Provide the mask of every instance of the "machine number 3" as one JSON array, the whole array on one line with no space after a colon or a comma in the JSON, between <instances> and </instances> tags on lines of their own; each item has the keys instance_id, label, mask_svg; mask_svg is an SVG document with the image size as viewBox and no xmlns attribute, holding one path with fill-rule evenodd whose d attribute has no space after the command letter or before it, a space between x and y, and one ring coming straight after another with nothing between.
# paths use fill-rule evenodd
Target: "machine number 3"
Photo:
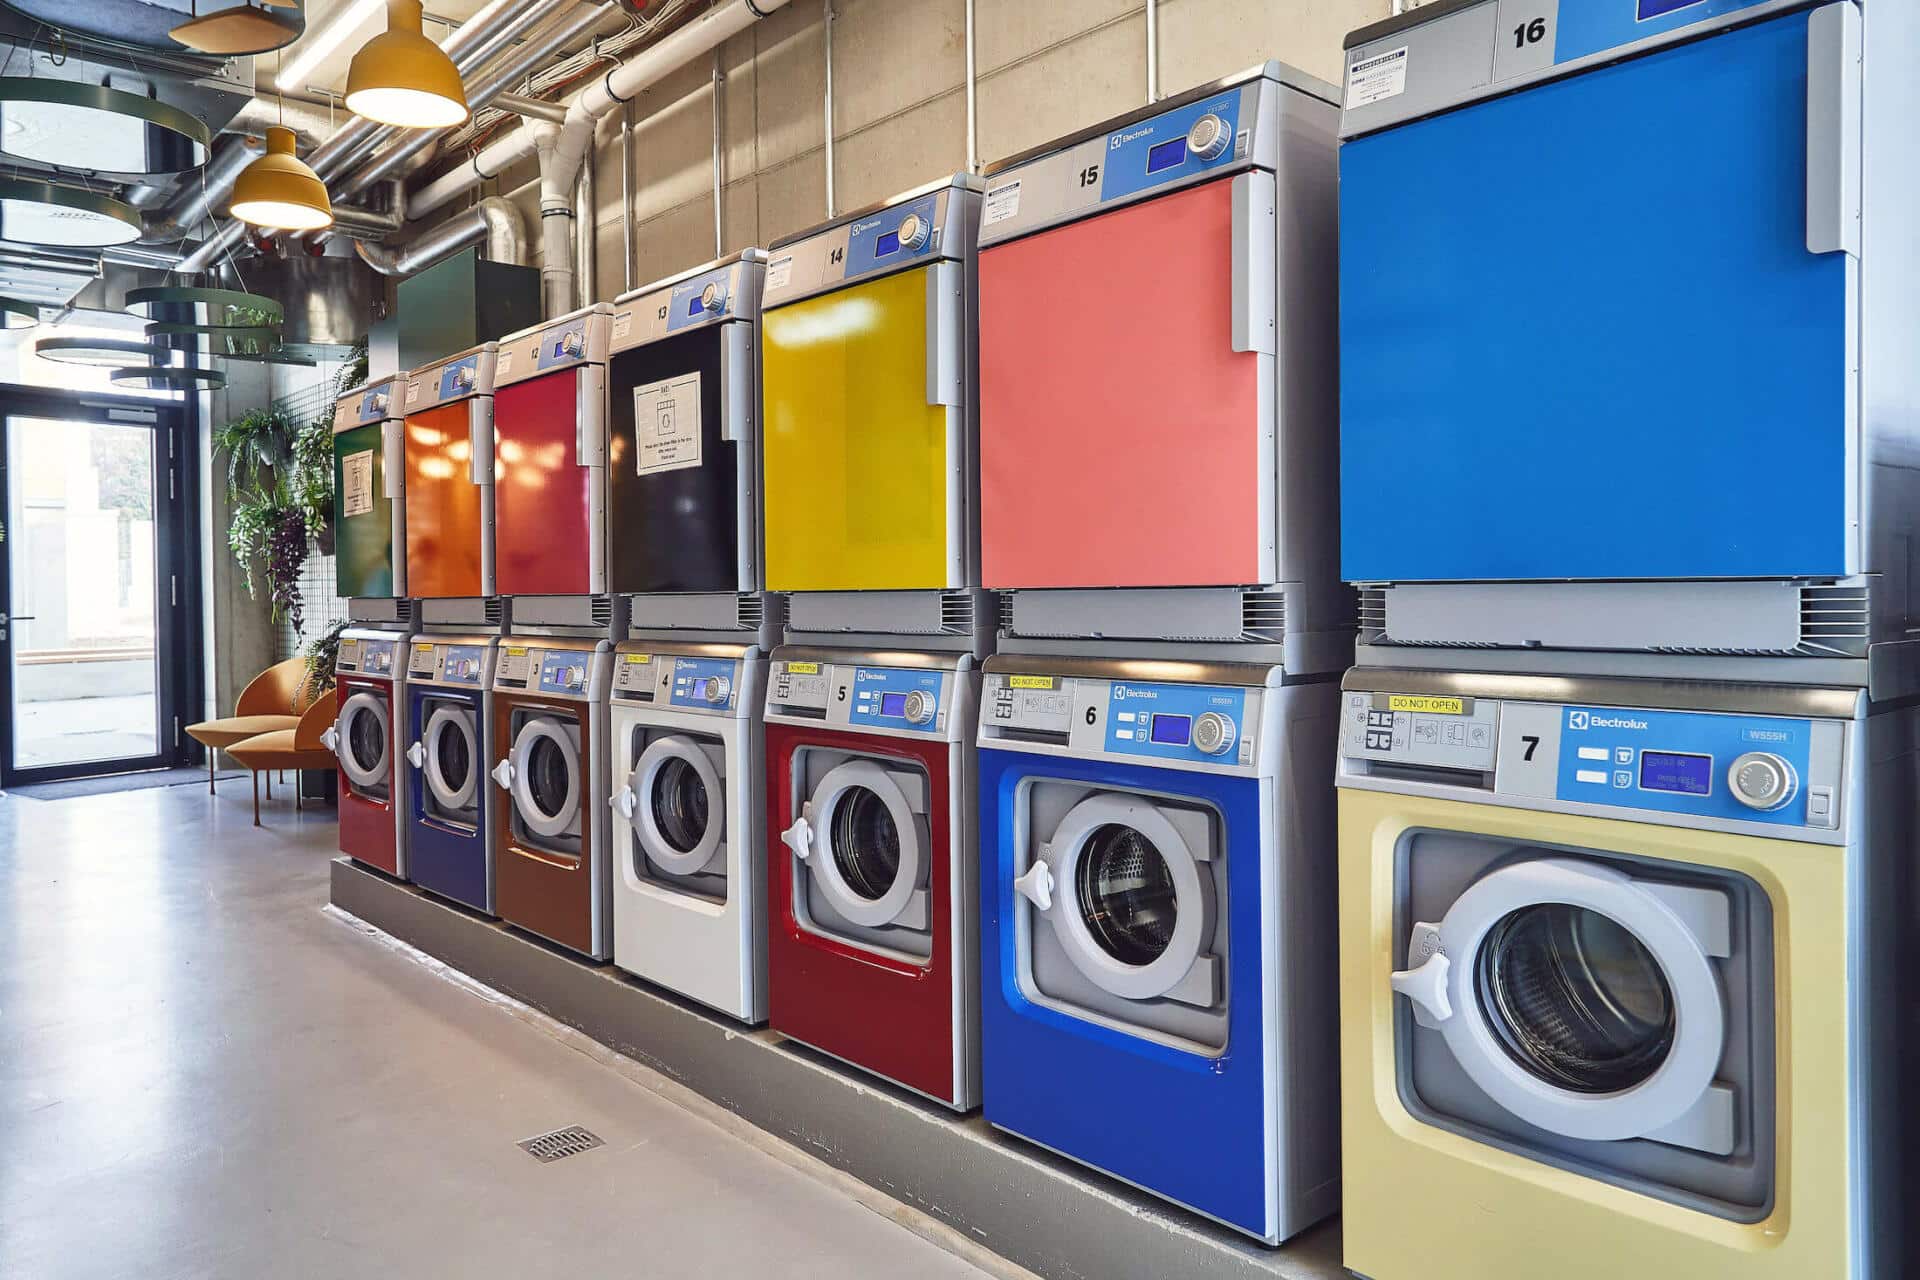
<instances>
[{"instance_id":1,"label":"machine number 3","mask_svg":"<svg viewBox=\"0 0 1920 1280\"><path fill-rule=\"evenodd\" d=\"M1536 17L1530 22L1519 25L1514 30L1517 48L1523 49L1530 45L1540 43L1547 35L1547 23L1544 17Z\"/></svg>"}]
</instances>

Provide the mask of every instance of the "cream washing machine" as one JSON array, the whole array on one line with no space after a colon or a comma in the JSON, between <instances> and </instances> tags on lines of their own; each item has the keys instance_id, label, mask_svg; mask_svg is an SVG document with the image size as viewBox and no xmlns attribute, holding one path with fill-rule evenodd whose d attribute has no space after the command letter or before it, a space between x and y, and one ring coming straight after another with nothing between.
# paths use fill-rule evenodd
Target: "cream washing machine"
<instances>
[{"instance_id":1,"label":"cream washing machine","mask_svg":"<svg viewBox=\"0 0 1920 1280\"><path fill-rule=\"evenodd\" d=\"M1368 1280L1459 1280L1546 1275L1573 1280L1641 1275L1709 1280L1875 1280L1916 1274L1903 1228L1910 1115L1898 1091L1913 1062L1910 934L1916 712L1876 708L1859 689L1669 680L1477 675L1360 667L1347 675L1342 701L1339 818L1345 1265Z\"/></svg>"},{"instance_id":2,"label":"cream washing machine","mask_svg":"<svg viewBox=\"0 0 1920 1280\"><path fill-rule=\"evenodd\" d=\"M624 641L613 655L607 787L611 805L613 960L621 968L747 1023L766 1020L766 953L764 781L761 718L768 655L759 645L643 641Z\"/></svg>"}]
</instances>

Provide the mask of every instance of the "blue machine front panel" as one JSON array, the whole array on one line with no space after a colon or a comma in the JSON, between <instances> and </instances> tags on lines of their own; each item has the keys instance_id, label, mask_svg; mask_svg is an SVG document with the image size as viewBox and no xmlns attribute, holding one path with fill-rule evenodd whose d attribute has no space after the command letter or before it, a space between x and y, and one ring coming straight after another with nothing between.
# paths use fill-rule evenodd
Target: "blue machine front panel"
<instances>
[{"instance_id":1,"label":"blue machine front panel","mask_svg":"<svg viewBox=\"0 0 1920 1280\"><path fill-rule=\"evenodd\" d=\"M576 651L550 651L543 654L538 687L540 692L558 694L580 694L585 688L590 655Z\"/></svg>"},{"instance_id":2,"label":"blue machine front panel","mask_svg":"<svg viewBox=\"0 0 1920 1280\"><path fill-rule=\"evenodd\" d=\"M895 267L912 260L929 257L937 251L939 235L935 212L938 197L935 193L857 221L850 227L844 278L851 279L880 267ZM917 214L930 228L927 238L917 249L902 247L897 234L900 222L910 214Z\"/></svg>"},{"instance_id":3,"label":"blue machine front panel","mask_svg":"<svg viewBox=\"0 0 1920 1280\"><path fill-rule=\"evenodd\" d=\"M542 335L536 355L536 368L542 370L575 363L580 360L585 349L588 320L584 316L568 325L555 327ZM568 350L568 341L571 337L575 345L575 350Z\"/></svg>"},{"instance_id":4,"label":"blue machine front panel","mask_svg":"<svg viewBox=\"0 0 1920 1280\"><path fill-rule=\"evenodd\" d=\"M696 326L709 321L721 319L732 311L734 300L727 290L733 267L727 266L674 285L669 299L667 325L669 333ZM722 306L719 312L709 311L703 304L703 294L710 283L719 291Z\"/></svg>"},{"instance_id":5,"label":"blue machine front panel","mask_svg":"<svg viewBox=\"0 0 1920 1280\"><path fill-rule=\"evenodd\" d=\"M1239 731L1245 727L1245 691L1241 689L1184 684L1157 684L1116 682L1109 688L1108 749L1147 760L1174 760L1192 763L1217 764L1222 758L1199 751L1191 742L1192 723L1208 711L1228 716Z\"/></svg>"},{"instance_id":6,"label":"blue machine front panel","mask_svg":"<svg viewBox=\"0 0 1920 1280\"><path fill-rule=\"evenodd\" d=\"M938 715L923 724L911 724L905 717L905 705L908 693L921 689L938 702L941 684L941 672L898 668L858 667L855 672L854 703L849 712L849 723L854 726L874 726L934 733L941 728Z\"/></svg>"},{"instance_id":7,"label":"blue machine front panel","mask_svg":"<svg viewBox=\"0 0 1920 1280\"><path fill-rule=\"evenodd\" d=\"M1808 775L1811 724L1808 720L1597 707L1569 707L1564 710L1556 796L1564 801L1614 805L1701 817L1796 826L1807 823L1807 798L1804 786L1779 810L1759 813L1735 800L1728 787L1729 766L1736 757L1749 752L1770 752L1786 760L1803 781Z\"/></svg>"},{"instance_id":8,"label":"blue machine front panel","mask_svg":"<svg viewBox=\"0 0 1920 1280\"><path fill-rule=\"evenodd\" d=\"M732 706L736 691L733 684L735 664L732 660L690 657L680 657L675 660L673 683L669 701L672 706L709 710L716 710ZM715 686L725 691L722 700L712 701L708 694Z\"/></svg>"},{"instance_id":9,"label":"blue machine front panel","mask_svg":"<svg viewBox=\"0 0 1920 1280\"><path fill-rule=\"evenodd\" d=\"M1238 147L1239 111L1242 90L1236 88L1199 103L1191 104L1147 121L1137 123L1109 135L1100 180L1100 200L1105 203L1200 173L1233 165ZM1195 121L1208 114L1220 116L1230 142L1219 156L1207 161L1186 152L1185 137Z\"/></svg>"},{"instance_id":10,"label":"blue machine front panel","mask_svg":"<svg viewBox=\"0 0 1920 1280\"><path fill-rule=\"evenodd\" d=\"M485 646L449 645L446 650L441 678L446 681L480 687L485 661Z\"/></svg>"},{"instance_id":11,"label":"blue machine front panel","mask_svg":"<svg viewBox=\"0 0 1920 1280\"><path fill-rule=\"evenodd\" d=\"M383 384L377 387L369 389L363 393L358 412L358 421L362 424L383 420L387 415L390 404L390 384Z\"/></svg>"},{"instance_id":12,"label":"blue machine front panel","mask_svg":"<svg viewBox=\"0 0 1920 1280\"><path fill-rule=\"evenodd\" d=\"M984 1113L989 1122L1263 1237L1275 1228L1268 1205L1277 1174L1267 1159L1268 1108L1261 1017L1266 1000L1259 947L1261 913L1282 889L1260 880L1259 780L1047 756L983 747L978 755L982 855L981 982ZM1216 808L1223 819L1228 888L1228 1034L1224 1051L1213 1057L1134 1036L1029 1000L1020 986L1014 912L1026 909L1011 886L1017 849L1020 794L1025 783L1038 777L1187 796Z\"/></svg>"},{"instance_id":13,"label":"blue machine front panel","mask_svg":"<svg viewBox=\"0 0 1920 1280\"><path fill-rule=\"evenodd\" d=\"M459 826L428 816L428 794L424 769L410 769L408 782L409 804L408 860L409 876L418 886L483 912L491 912L486 824L491 803L485 789L491 784L483 777L475 827ZM434 703L458 703L472 707L477 718L481 707L480 695L440 690L416 692L409 700L408 724L424 727ZM483 742L486 730L482 723L479 734Z\"/></svg>"},{"instance_id":14,"label":"blue machine front panel","mask_svg":"<svg viewBox=\"0 0 1920 1280\"><path fill-rule=\"evenodd\" d=\"M1803 12L1554 82L1346 143L1342 150L1342 570L1349 581L1740 578L1843 575L1848 569L1848 331L1846 258L1806 251L1807 15Z\"/></svg>"},{"instance_id":15,"label":"blue machine front panel","mask_svg":"<svg viewBox=\"0 0 1920 1280\"><path fill-rule=\"evenodd\" d=\"M1560 0L1554 62L1564 63L1759 5L1766 0Z\"/></svg>"},{"instance_id":16,"label":"blue machine front panel","mask_svg":"<svg viewBox=\"0 0 1920 1280\"><path fill-rule=\"evenodd\" d=\"M436 398L443 401L456 397L472 389L476 378L479 359L477 354L465 358L443 367L437 386Z\"/></svg>"}]
</instances>

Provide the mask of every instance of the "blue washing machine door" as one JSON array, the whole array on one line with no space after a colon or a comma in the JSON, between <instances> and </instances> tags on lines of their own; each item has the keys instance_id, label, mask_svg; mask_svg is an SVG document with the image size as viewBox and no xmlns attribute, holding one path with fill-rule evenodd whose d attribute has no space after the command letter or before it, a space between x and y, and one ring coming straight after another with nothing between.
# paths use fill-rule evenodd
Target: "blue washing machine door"
<instances>
[{"instance_id":1,"label":"blue washing machine door","mask_svg":"<svg viewBox=\"0 0 1920 1280\"><path fill-rule=\"evenodd\" d=\"M1848 255L1808 251L1809 15L1804 11L1567 78L1346 143L1341 152L1342 576L1351 581L1840 577L1853 567Z\"/></svg>"},{"instance_id":2,"label":"blue washing machine door","mask_svg":"<svg viewBox=\"0 0 1920 1280\"><path fill-rule=\"evenodd\" d=\"M416 691L410 699L408 724L413 727L413 740L408 747L409 759L418 762L409 772L409 861L412 880L423 888L485 912L492 913L492 874L487 838L488 785L480 699L448 690Z\"/></svg>"}]
</instances>

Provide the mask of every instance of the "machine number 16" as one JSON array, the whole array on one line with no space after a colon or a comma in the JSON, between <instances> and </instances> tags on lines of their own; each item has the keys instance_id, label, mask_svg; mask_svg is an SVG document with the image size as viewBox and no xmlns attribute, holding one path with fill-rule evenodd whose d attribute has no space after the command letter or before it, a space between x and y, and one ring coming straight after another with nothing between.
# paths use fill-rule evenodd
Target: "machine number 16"
<instances>
[{"instance_id":1,"label":"machine number 16","mask_svg":"<svg viewBox=\"0 0 1920 1280\"><path fill-rule=\"evenodd\" d=\"M1514 29L1516 48L1523 49L1531 45L1540 43L1547 34L1547 23L1545 17L1536 17L1530 22L1521 24Z\"/></svg>"}]
</instances>

